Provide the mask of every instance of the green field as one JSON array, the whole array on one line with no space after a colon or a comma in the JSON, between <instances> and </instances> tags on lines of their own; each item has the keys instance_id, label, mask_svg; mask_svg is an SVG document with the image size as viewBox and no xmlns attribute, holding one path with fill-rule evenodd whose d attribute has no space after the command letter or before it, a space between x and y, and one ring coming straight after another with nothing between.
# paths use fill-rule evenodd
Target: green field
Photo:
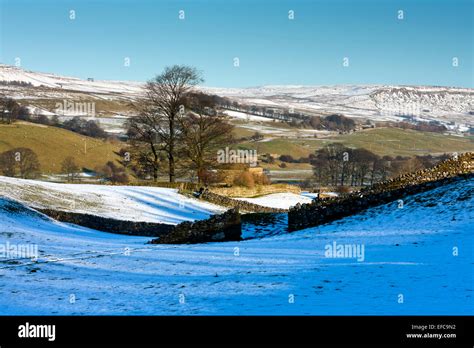
<instances>
[{"instance_id":1,"label":"green field","mask_svg":"<svg viewBox=\"0 0 474 348\"><path fill-rule=\"evenodd\" d=\"M330 143L339 142L353 148L366 148L380 155L397 155L410 156L424 154L436 154L458 152L474 151L474 139L470 137L464 137L448 136L436 133L424 132L394 128L379 128L343 135L339 135L329 138L315 138L297 139L277 138L262 142L247 142L237 145L241 148L256 149L259 155L266 153L277 154L290 154L295 158L306 157L318 149ZM119 159L113 152L118 150L124 145L118 142L113 143L80 135L63 129L24 122L18 122L12 125L0 125L0 152L17 147L28 147L37 153L41 166L42 172L46 174L57 174L61 172L61 163L67 156L73 156L80 167L92 169L109 161ZM304 164L289 164L287 169L307 169L310 165ZM278 164L265 166L274 169L278 169Z\"/></svg>"},{"instance_id":2,"label":"green field","mask_svg":"<svg viewBox=\"0 0 474 348\"><path fill-rule=\"evenodd\" d=\"M371 151L380 155L401 155L408 156L426 154L439 154L446 153L474 151L474 143L472 139L465 137L460 137L430 132L422 132L411 130L407 130L396 128L378 128L340 136L333 140L339 141L348 146L353 147L363 147Z\"/></svg>"},{"instance_id":3,"label":"green field","mask_svg":"<svg viewBox=\"0 0 474 348\"><path fill-rule=\"evenodd\" d=\"M108 141L104 141L85 136L66 130L58 128L23 122L18 122L11 125L0 125L0 152L19 147L24 147L32 149L38 156L41 166L41 171L46 174L56 174L61 172L61 163L66 157L71 156L75 158L77 164L82 168L93 169L97 166L105 164L108 161L115 161L118 157L113 153L121 148L120 144L113 144Z\"/></svg>"},{"instance_id":4,"label":"green field","mask_svg":"<svg viewBox=\"0 0 474 348\"><path fill-rule=\"evenodd\" d=\"M290 139L284 139L280 138L262 142L246 142L239 144L239 147L250 149L255 149L259 155L267 153L280 155L285 154L290 154L295 158L306 157L313 152L312 147L308 147Z\"/></svg>"},{"instance_id":5,"label":"green field","mask_svg":"<svg viewBox=\"0 0 474 348\"><path fill-rule=\"evenodd\" d=\"M352 148L365 148L379 155L385 155L398 156L396 155L409 156L431 154L474 151L474 141L472 137L460 137L430 132L422 132L411 130L407 130L396 128L378 128L369 130L359 131L354 133L322 138L289 139L279 138L264 142L248 142L240 144L247 148L257 149L258 154L270 153L279 154L289 154L296 158L305 156L331 143L341 143Z\"/></svg>"},{"instance_id":6,"label":"green field","mask_svg":"<svg viewBox=\"0 0 474 348\"><path fill-rule=\"evenodd\" d=\"M74 102L78 102L95 103L95 110L97 114L102 114L106 115L113 114L120 114L127 113L132 111L131 103L119 100L111 100L105 99L95 98L79 93L75 93L73 99L67 101ZM63 103L63 99L42 99L39 98L35 99L25 99L21 101L21 104L26 105L32 105L49 111L54 113L56 111L58 103L62 105Z\"/></svg>"}]
</instances>

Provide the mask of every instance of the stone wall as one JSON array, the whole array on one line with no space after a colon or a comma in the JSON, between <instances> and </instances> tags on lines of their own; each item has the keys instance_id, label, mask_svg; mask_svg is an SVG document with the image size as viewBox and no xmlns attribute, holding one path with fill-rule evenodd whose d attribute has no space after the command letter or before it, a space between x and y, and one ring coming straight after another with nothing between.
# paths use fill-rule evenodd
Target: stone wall
<instances>
[{"instance_id":1,"label":"stone wall","mask_svg":"<svg viewBox=\"0 0 474 348\"><path fill-rule=\"evenodd\" d=\"M169 233L151 241L150 244L190 244L223 241L237 241L241 240L241 221L238 209L232 209L220 215L214 215L208 219L192 222L183 222L179 224Z\"/></svg>"},{"instance_id":2,"label":"stone wall","mask_svg":"<svg viewBox=\"0 0 474 348\"><path fill-rule=\"evenodd\" d=\"M229 197L257 197L259 196L277 193L285 193L292 192L290 193L301 194L301 188L295 185L283 184L272 184L270 185L256 185L255 187L251 188L235 186L229 187L209 187L210 191L219 195Z\"/></svg>"},{"instance_id":3,"label":"stone wall","mask_svg":"<svg viewBox=\"0 0 474 348\"><path fill-rule=\"evenodd\" d=\"M426 191L456 180L471 179L474 175L474 153L466 153L455 158L444 161L433 168L423 170L398 177L363 189L359 191L333 198L327 198L316 200L309 204L297 205L290 209L288 217L289 225L289 230L293 231L309 227L316 226L358 213L372 207L388 203L405 197L414 194Z\"/></svg>"},{"instance_id":4,"label":"stone wall","mask_svg":"<svg viewBox=\"0 0 474 348\"><path fill-rule=\"evenodd\" d=\"M168 233L172 231L174 227L173 225L158 223L140 222L107 218L94 215L61 211L49 209L36 209L56 220L64 222L71 223L100 231L120 234L142 236L157 237Z\"/></svg>"},{"instance_id":5,"label":"stone wall","mask_svg":"<svg viewBox=\"0 0 474 348\"><path fill-rule=\"evenodd\" d=\"M101 231L119 234L152 237L160 237L151 241L151 243L158 244L186 244L222 241L236 241L241 240L241 226L240 215L237 209L232 209L220 215L213 215L209 219L192 222L183 222L175 226L167 224L119 220L87 214L59 211L48 209L41 209L40 211L46 215L56 220L64 222L71 223Z\"/></svg>"},{"instance_id":6,"label":"stone wall","mask_svg":"<svg viewBox=\"0 0 474 348\"><path fill-rule=\"evenodd\" d=\"M234 199L211 192L207 189L203 189L198 193L198 198L205 200L214 204L231 208L236 208L240 211L245 212L268 213L272 213L287 212L287 210L267 207L252 203L244 201Z\"/></svg>"}]
</instances>

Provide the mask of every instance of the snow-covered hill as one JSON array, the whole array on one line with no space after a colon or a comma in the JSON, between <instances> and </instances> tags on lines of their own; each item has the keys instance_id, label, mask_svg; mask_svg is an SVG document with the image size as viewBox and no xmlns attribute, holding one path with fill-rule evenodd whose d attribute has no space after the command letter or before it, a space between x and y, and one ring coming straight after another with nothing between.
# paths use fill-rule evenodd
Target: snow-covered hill
<instances>
[{"instance_id":1,"label":"snow-covered hill","mask_svg":"<svg viewBox=\"0 0 474 348\"><path fill-rule=\"evenodd\" d=\"M99 80L95 81L84 80L79 78L61 76L54 74L29 71L18 67L8 65L0 64L0 81L9 82L21 82L32 85L34 87L44 87L76 91L88 93L107 94L128 94L131 96L139 95L142 91L143 83L127 81L103 81Z\"/></svg>"},{"instance_id":2,"label":"snow-covered hill","mask_svg":"<svg viewBox=\"0 0 474 348\"><path fill-rule=\"evenodd\" d=\"M341 113L350 117L360 117L375 120L404 120L403 116L413 116L421 120L430 121L454 122L474 125L474 115L468 113L474 111L474 89L440 87L412 86L342 85L340 86L268 86L245 89L203 88L204 91L233 99L246 104L270 107L282 108L286 110L299 110L314 113L326 114L331 113Z\"/></svg>"},{"instance_id":3,"label":"snow-covered hill","mask_svg":"<svg viewBox=\"0 0 474 348\"><path fill-rule=\"evenodd\" d=\"M171 189L156 187L134 186L115 186L84 184L61 184L30 180L26 180L0 176L0 195L25 203L36 208L42 208L83 213L124 220L153 222L171 224L177 224L181 222L205 219L211 215L225 211L222 207L202 201L189 198L178 193L176 189Z\"/></svg>"},{"instance_id":4,"label":"snow-covered hill","mask_svg":"<svg viewBox=\"0 0 474 348\"><path fill-rule=\"evenodd\" d=\"M201 91L214 94L247 104L320 114L341 113L349 117L358 117L376 120L403 120L403 116L414 116L421 120L430 121L453 122L463 125L474 125L474 103L474 89L449 87L357 85L323 86L308 86L278 85L249 88L230 88L198 87ZM97 98L114 99L135 99L143 93L144 82L118 81L91 81L45 73L29 71L18 67L0 64L0 92L16 98L69 98L73 92L92 95ZM252 117L230 112L229 116L256 121ZM26 86L4 85L13 82L31 83L30 87Z\"/></svg>"},{"instance_id":5,"label":"snow-covered hill","mask_svg":"<svg viewBox=\"0 0 474 348\"><path fill-rule=\"evenodd\" d=\"M0 313L9 315L24 314L160 315L239 314L243 315L266 314L270 315L287 314L313 315L342 314L430 315L435 314L458 314L473 315L473 260L474 180L457 182L406 199L402 210L395 202L331 224L283 235L240 242L214 243L199 245L146 245L147 238L108 234L54 221L4 198L0 198L0 246L38 245L39 254L36 262L13 253L0 259ZM363 259L326 257L326 248L335 244L364 246Z\"/></svg>"}]
</instances>

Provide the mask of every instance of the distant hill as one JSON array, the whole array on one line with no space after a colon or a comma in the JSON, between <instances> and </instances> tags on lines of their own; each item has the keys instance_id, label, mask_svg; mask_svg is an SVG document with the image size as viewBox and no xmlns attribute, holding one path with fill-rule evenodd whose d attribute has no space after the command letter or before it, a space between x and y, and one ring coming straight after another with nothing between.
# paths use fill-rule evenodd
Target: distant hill
<instances>
[{"instance_id":1,"label":"distant hill","mask_svg":"<svg viewBox=\"0 0 474 348\"><path fill-rule=\"evenodd\" d=\"M455 130L459 127L474 126L472 115L474 111L474 89L468 88L425 86L377 85L296 86L292 85L276 85L247 88L221 88L200 86L196 88L201 92L213 94L244 104L289 111L292 110L311 115L324 115L339 113L352 118L369 119L373 121L402 121L412 117L419 121L437 121ZM142 96L144 83L135 81L115 81L95 80L92 75L88 80L48 73L30 71L15 66L0 64L0 93L30 101L34 104L34 98L51 99L56 102L65 99L82 99L86 98L103 99L107 101L130 101ZM231 117L240 118L243 116L234 113ZM110 111L117 111L117 105Z\"/></svg>"},{"instance_id":2,"label":"distant hill","mask_svg":"<svg viewBox=\"0 0 474 348\"><path fill-rule=\"evenodd\" d=\"M104 164L108 161L114 161L119 158L113 153L121 148L119 143L113 144L108 141L104 141L92 138L59 128L24 122L18 122L11 125L0 125L0 153L18 147L24 147L32 149L38 156L41 166L42 172L46 174L56 174L61 172L61 164L64 159L69 156L73 156L80 167L91 169Z\"/></svg>"}]
</instances>

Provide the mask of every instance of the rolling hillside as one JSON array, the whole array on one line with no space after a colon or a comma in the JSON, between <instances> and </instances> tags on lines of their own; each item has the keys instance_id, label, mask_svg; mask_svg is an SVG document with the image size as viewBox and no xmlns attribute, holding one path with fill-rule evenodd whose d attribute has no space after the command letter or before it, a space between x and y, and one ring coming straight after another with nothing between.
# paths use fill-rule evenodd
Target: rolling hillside
<instances>
[{"instance_id":1,"label":"rolling hillside","mask_svg":"<svg viewBox=\"0 0 474 348\"><path fill-rule=\"evenodd\" d=\"M196 244L192 245L149 245L147 237L133 237L100 232L70 224L59 223L4 198L0 198L0 243L15 245L39 245L38 260L12 258L1 261L0 312L9 315L56 315L60 314L89 315L236 315L371 315L375 314L396 315L472 315L472 254L473 240L472 227L474 196L473 181L454 183L405 199L405 209L398 209L396 203L378 207L331 224L276 236L239 242ZM334 244L364 245L363 259L325 257L325 249ZM186 296L185 304L179 304L179 294ZM77 298L73 305L68 301L71 293ZM397 302L400 294L404 295L404 304ZM459 249L459 255L453 256L453 246ZM293 293L296 301L289 304L288 299ZM235 247L240 251L240 256L234 256Z\"/></svg>"},{"instance_id":2,"label":"rolling hillside","mask_svg":"<svg viewBox=\"0 0 474 348\"><path fill-rule=\"evenodd\" d=\"M469 152L474 151L474 141L468 137L460 137L428 132L423 132L411 130L406 130L398 128L376 128L348 134L338 135L333 137L298 139L267 139L262 142L245 143L246 147L256 149L259 154L267 153L284 154L290 154L295 158L305 156L326 145L336 142L340 142L349 147L354 148L365 148L379 155L406 156L449 153L456 152Z\"/></svg>"},{"instance_id":3,"label":"rolling hillside","mask_svg":"<svg viewBox=\"0 0 474 348\"><path fill-rule=\"evenodd\" d=\"M114 153L121 148L120 144L113 144L109 142L84 136L73 132L55 127L50 127L42 125L23 122L18 122L11 125L0 125L0 153L18 147L24 147L32 149L38 156L41 166L42 172L46 174L56 174L61 172L61 164L64 159L69 156L73 156L80 167L91 169L104 164L108 161L113 161L118 158Z\"/></svg>"},{"instance_id":4,"label":"rolling hillside","mask_svg":"<svg viewBox=\"0 0 474 348\"><path fill-rule=\"evenodd\" d=\"M224 211L220 206L187 197L180 194L174 189L156 187L124 186L80 184L64 184L14 178L0 176L0 195L27 204L32 207L42 209L51 209L89 214L110 218L134 221L142 221L171 224L208 218L212 214Z\"/></svg>"},{"instance_id":5,"label":"rolling hillside","mask_svg":"<svg viewBox=\"0 0 474 348\"><path fill-rule=\"evenodd\" d=\"M399 155L408 156L428 154L437 154L457 152L469 152L474 150L474 142L469 138L465 137L449 136L442 134L430 132L422 132L413 130L396 128L378 128L340 136L334 139L341 142L350 147L362 147L368 149L377 154L382 155Z\"/></svg>"}]
</instances>

